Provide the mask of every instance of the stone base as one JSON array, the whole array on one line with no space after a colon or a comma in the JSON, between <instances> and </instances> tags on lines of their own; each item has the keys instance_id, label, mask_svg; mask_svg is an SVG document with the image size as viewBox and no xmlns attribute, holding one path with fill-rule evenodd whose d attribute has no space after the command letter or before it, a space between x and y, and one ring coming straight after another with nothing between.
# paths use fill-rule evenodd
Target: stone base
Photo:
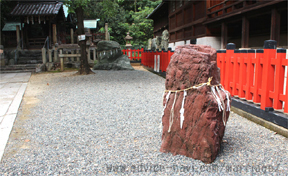
<instances>
[{"instance_id":1,"label":"stone base","mask_svg":"<svg viewBox=\"0 0 288 176\"><path fill-rule=\"evenodd\" d=\"M114 61L113 62L109 62L101 63L101 62L94 65L93 69L96 70L133 70L135 69L131 66L130 61L127 55L122 55L122 56L118 58Z\"/></svg>"}]
</instances>

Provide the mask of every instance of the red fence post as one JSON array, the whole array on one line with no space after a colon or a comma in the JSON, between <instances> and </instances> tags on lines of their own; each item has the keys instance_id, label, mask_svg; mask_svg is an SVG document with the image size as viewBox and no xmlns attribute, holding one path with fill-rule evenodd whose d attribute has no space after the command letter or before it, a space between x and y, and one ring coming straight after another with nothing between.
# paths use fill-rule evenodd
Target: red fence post
<instances>
[{"instance_id":1,"label":"red fence post","mask_svg":"<svg viewBox=\"0 0 288 176\"><path fill-rule=\"evenodd\" d=\"M248 52L247 56L244 60L244 64L245 62L246 64L247 71L245 77L246 75L246 86L245 84L243 88L245 92L245 98L246 100L250 100L252 99L252 95L251 88L253 84L254 72L252 61L255 57L255 50L252 49L248 50Z\"/></svg>"},{"instance_id":2,"label":"red fence post","mask_svg":"<svg viewBox=\"0 0 288 176\"><path fill-rule=\"evenodd\" d=\"M258 49L256 50L255 67L255 76L254 87L252 88L253 96L253 102L256 103L260 103L261 101L261 97L262 81L263 66L260 62L262 59L263 61L264 51L263 49Z\"/></svg>"},{"instance_id":3,"label":"red fence post","mask_svg":"<svg viewBox=\"0 0 288 176\"><path fill-rule=\"evenodd\" d=\"M262 82L261 101L261 109L264 110L265 110L266 107L272 107L272 104L273 100L269 97L270 91L273 91L274 85L274 70L272 65L271 64L271 60L272 58L276 58L276 50L277 42L273 40L266 40L264 43L264 50L263 67Z\"/></svg>"},{"instance_id":4,"label":"red fence post","mask_svg":"<svg viewBox=\"0 0 288 176\"><path fill-rule=\"evenodd\" d=\"M235 68L231 67L234 65L232 63L235 59L234 52L235 48L235 44L233 43L228 43L226 47L225 62L225 74L222 76L225 77L223 84L224 88L230 92L232 96L235 94L232 94L233 90L233 86L230 85L231 81L233 81L233 69Z\"/></svg>"},{"instance_id":5,"label":"red fence post","mask_svg":"<svg viewBox=\"0 0 288 176\"><path fill-rule=\"evenodd\" d=\"M162 48L160 54L160 69L162 73L164 69L164 65L165 61L163 56L164 56L163 52L164 53L163 49L165 48Z\"/></svg>"},{"instance_id":6,"label":"red fence post","mask_svg":"<svg viewBox=\"0 0 288 176\"><path fill-rule=\"evenodd\" d=\"M166 72L168 64L169 64L168 61L168 49L167 51L163 48L162 52L163 50L163 71Z\"/></svg>"},{"instance_id":7,"label":"red fence post","mask_svg":"<svg viewBox=\"0 0 288 176\"><path fill-rule=\"evenodd\" d=\"M168 48L168 53L167 64L166 71L167 69L167 68L170 62L171 58L174 53L174 50L173 52L171 47Z\"/></svg>"},{"instance_id":8,"label":"red fence post","mask_svg":"<svg viewBox=\"0 0 288 176\"><path fill-rule=\"evenodd\" d=\"M238 90L236 86L239 82L239 66L238 61L240 58L240 50L234 50L234 56L235 57L231 58L231 62L233 63L233 77L231 85L230 85L232 90L231 94L232 96L237 95L238 95Z\"/></svg>"},{"instance_id":9,"label":"red fence post","mask_svg":"<svg viewBox=\"0 0 288 176\"><path fill-rule=\"evenodd\" d=\"M149 67L152 68L153 68L154 60L153 56L153 52L154 51L150 50L149 55Z\"/></svg>"},{"instance_id":10,"label":"red fence post","mask_svg":"<svg viewBox=\"0 0 288 176\"><path fill-rule=\"evenodd\" d=\"M145 58L146 52L145 54L145 49L142 48L141 51L141 64L145 66Z\"/></svg>"},{"instance_id":11,"label":"red fence post","mask_svg":"<svg viewBox=\"0 0 288 176\"><path fill-rule=\"evenodd\" d=\"M226 74L225 64L225 60L226 50L217 50L217 66L220 70L220 81L222 82L220 82L224 87L224 82L225 78L224 77Z\"/></svg>"},{"instance_id":12,"label":"red fence post","mask_svg":"<svg viewBox=\"0 0 288 176\"><path fill-rule=\"evenodd\" d=\"M273 108L276 109L282 109L282 103L283 101L288 102L281 98L280 97L282 94L283 96L284 79L285 67L283 64L283 63L286 59L286 50L284 49L277 49L276 60L275 67L276 65L275 76L275 85L273 95L274 100L273 103Z\"/></svg>"},{"instance_id":13,"label":"red fence post","mask_svg":"<svg viewBox=\"0 0 288 176\"><path fill-rule=\"evenodd\" d=\"M238 58L239 68L239 82L240 83L236 84L238 89L238 95L240 98L244 98L245 97L245 93L243 89L244 84L245 86L246 80L246 74L245 76L246 70L246 64L245 66L244 61L247 56L247 50L240 50L240 58Z\"/></svg>"}]
</instances>

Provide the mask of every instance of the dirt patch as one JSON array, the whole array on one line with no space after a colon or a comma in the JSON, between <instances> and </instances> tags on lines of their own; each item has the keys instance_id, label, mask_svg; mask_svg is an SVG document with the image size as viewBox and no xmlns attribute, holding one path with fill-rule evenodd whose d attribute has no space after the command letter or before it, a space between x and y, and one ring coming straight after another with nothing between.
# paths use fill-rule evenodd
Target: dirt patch
<instances>
[{"instance_id":1,"label":"dirt patch","mask_svg":"<svg viewBox=\"0 0 288 176\"><path fill-rule=\"evenodd\" d=\"M144 71L149 71L147 70L142 66L141 65L139 66L132 66L135 70Z\"/></svg>"},{"instance_id":2,"label":"dirt patch","mask_svg":"<svg viewBox=\"0 0 288 176\"><path fill-rule=\"evenodd\" d=\"M19 152L24 149L30 149L31 147L30 143L30 139L27 139L27 137L29 132L25 128L25 124L29 122L26 122L33 117L30 116L31 110L32 108L36 106L41 102L36 96L40 95L45 92L45 90L49 88L49 82L54 79L58 77L62 77L71 76L76 73L74 72L63 72L59 73L48 73L32 74L30 78L24 95L23 96L21 104L15 123L11 132L9 141L8 142L13 140L13 147L7 150L7 148L5 154L8 157L12 157L18 152Z\"/></svg>"}]
</instances>

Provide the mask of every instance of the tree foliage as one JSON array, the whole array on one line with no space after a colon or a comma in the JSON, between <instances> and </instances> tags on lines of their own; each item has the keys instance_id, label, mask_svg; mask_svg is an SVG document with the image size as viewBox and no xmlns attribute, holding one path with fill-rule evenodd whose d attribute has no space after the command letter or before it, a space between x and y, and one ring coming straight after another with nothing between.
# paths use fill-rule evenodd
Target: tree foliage
<instances>
[{"instance_id":1,"label":"tree foliage","mask_svg":"<svg viewBox=\"0 0 288 176\"><path fill-rule=\"evenodd\" d=\"M109 29L111 40L117 41L122 45L126 44L124 39L127 33L130 32L130 34L133 38L133 45L146 45L148 39L153 37L153 21L146 18L162 0L136 0L132 1L122 0L100 0L98 1L90 1L88 6L85 9L85 18L90 19L94 19L99 18L100 20L98 24L100 31L103 31L106 22L108 22Z\"/></svg>"}]
</instances>

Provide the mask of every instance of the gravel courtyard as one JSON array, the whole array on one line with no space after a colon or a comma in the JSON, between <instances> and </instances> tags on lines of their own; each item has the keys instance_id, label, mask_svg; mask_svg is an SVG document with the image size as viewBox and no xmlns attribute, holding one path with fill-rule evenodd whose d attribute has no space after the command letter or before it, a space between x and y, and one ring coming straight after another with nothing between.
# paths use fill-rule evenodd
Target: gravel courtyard
<instances>
[{"instance_id":1,"label":"gravel courtyard","mask_svg":"<svg viewBox=\"0 0 288 176\"><path fill-rule=\"evenodd\" d=\"M168 153L160 153L161 135L162 94L165 88L165 79L147 71L137 70L133 71L95 71L96 74L84 76L74 76L74 72L33 74L31 77L16 119L0 165L0 175L114 175L118 174L125 175L264 175L288 175L288 139L250 121L232 112L228 121L220 152L213 164L204 164L200 161L182 156L174 156Z\"/></svg>"}]
</instances>

